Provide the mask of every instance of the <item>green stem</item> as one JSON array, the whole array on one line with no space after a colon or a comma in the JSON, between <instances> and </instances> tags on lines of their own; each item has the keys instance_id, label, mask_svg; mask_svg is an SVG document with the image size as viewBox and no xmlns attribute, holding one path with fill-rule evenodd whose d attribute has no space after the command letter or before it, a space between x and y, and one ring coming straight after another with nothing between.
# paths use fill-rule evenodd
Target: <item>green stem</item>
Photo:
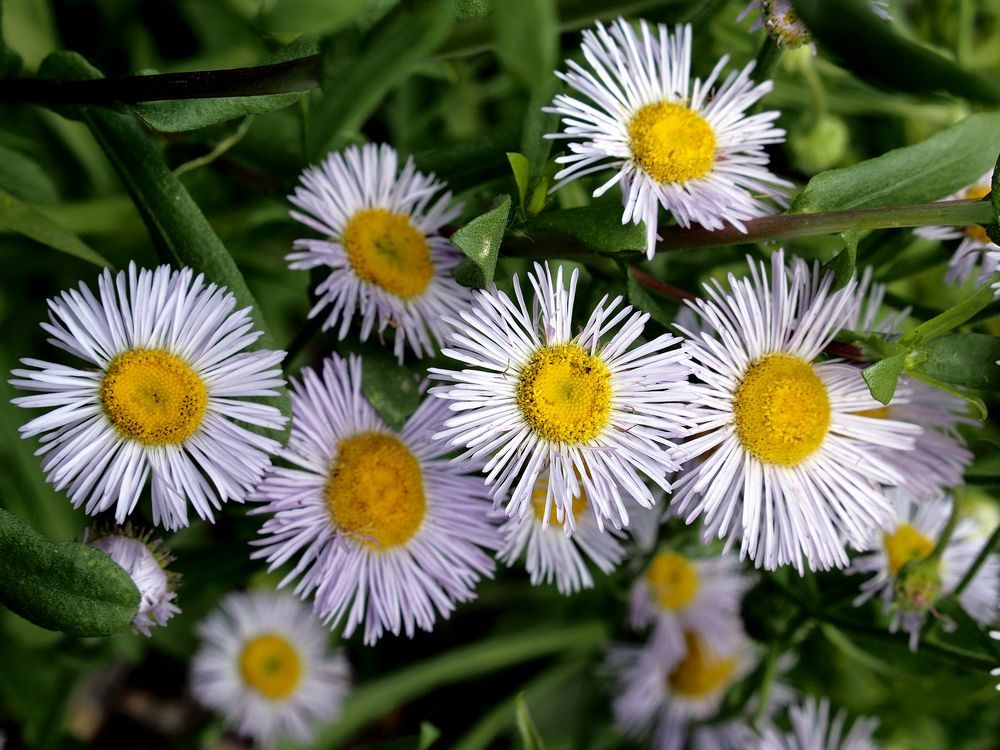
<instances>
[{"instance_id":1,"label":"green stem","mask_svg":"<svg viewBox=\"0 0 1000 750\"><path fill-rule=\"evenodd\" d=\"M947 333L971 319L993 302L995 294L991 286L1000 281L1000 272L995 272L978 290L956 305L919 325L903 336L898 343L904 346L911 346ZM988 207L988 202L981 204Z\"/></svg>"},{"instance_id":2,"label":"green stem","mask_svg":"<svg viewBox=\"0 0 1000 750\"><path fill-rule=\"evenodd\" d=\"M755 59L755 67L753 73L754 80L760 81L771 78L771 75L781 55L782 50L769 35L765 35L762 44L757 53Z\"/></svg>"},{"instance_id":3,"label":"green stem","mask_svg":"<svg viewBox=\"0 0 1000 750\"><path fill-rule=\"evenodd\" d=\"M767 655L757 700L758 704L753 719L753 728L759 728L765 717L767 710L771 691L776 676L777 666L783 647L787 646L786 639L782 638L771 643ZM769 36L767 42L771 41Z\"/></svg>"},{"instance_id":4,"label":"green stem","mask_svg":"<svg viewBox=\"0 0 1000 750\"><path fill-rule=\"evenodd\" d=\"M957 599L964 591L987 560L993 549L1000 545L1000 525L998 525L984 545L975 559L961 579L951 595Z\"/></svg>"},{"instance_id":5,"label":"green stem","mask_svg":"<svg viewBox=\"0 0 1000 750\"><path fill-rule=\"evenodd\" d=\"M519 634L517 638L504 635L450 650L443 654L398 670L357 688L345 703L338 721L326 729L310 747L330 750L341 746L365 726L411 700L444 685L469 680L488 673L554 654L591 650L601 645L607 638L606 626L597 620L569 627L560 627ZM299 746L287 744L280 746L288 750Z\"/></svg>"}]
</instances>

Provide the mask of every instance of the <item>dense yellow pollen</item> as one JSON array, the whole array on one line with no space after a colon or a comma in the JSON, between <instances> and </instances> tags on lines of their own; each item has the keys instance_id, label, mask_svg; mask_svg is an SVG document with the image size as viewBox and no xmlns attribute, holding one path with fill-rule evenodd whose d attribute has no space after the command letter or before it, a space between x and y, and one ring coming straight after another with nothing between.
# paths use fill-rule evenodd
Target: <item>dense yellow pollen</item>
<instances>
[{"instance_id":1,"label":"dense yellow pollen","mask_svg":"<svg viewBox=\"0 0 1000 750\"><path fill-rule=\"evenodd\" d=\"M334 524L340 532L373 549L385 550L404 544L417 532L425 516L426 504L422 474L419 462L401 441L387 434L369 431L340 441L337 457L325 490L326 503Z\"/></svg>"},{"instance_id":2,"label":"dense yellow pollen","mask_svg":"<svg viewBox=\"0 0 1000 750\"><path fill-rule=\"evenodd\" d=\"M203 419L208 403L207 388L201 379L187 363L177 356L160 349L136 349L119 354L110 364L99 389L99 397L103 410L120 434L148 445L181 444L197 430Z\"/></svg>"},{"instance_id":3,"label":"dense yellow pollen","mask_svg":"<svg viewBox=\"0 0 1000 750\"><path fill-rule=\"evenodd\" d=\"M909 524L901 524L893 534L884 534L884 544L888 559L889 568L892 575L896 575L903 566L908 562L925 558L930 554L934 547L934 542Z\"/></svg>"},{"instance_id":4,"label":"dense yellow pollen","mask_svg":"<svg viewBox=\"0 0 1000 750\"><path fill-rule=\"evenodd\" d=\"M715 162L716 136L711 126L703 116L682 103L664 101L644 106L633 116L628 125L630 150L637 165L659 183L683 183L703 176L710 171Z\"/></svg>"},{"instance_id":5,"label":"dense yellow pollen","mask_svg":"<svg viewBox=\"0 0 1000 750\"><path fill-rule=\"evenodd\" d=\"M611 372L598 357L589 355L577 344L567 344L545 347L537 351L521 371L515 391L516 403L533 431L547 441L565 443L586 443L599 435L609 421L612 401Z\"/></svg>"},{"instance_id":6,"label":"dense yellow pollen","mask_svg":"<svg viewBox=\"0 0 1000 750\"><path fill-rule=\"evenodd\" d=\"M252 639L244 646L239 663L241 675L246 684L268 699L280 700L288 697L298 687L302 674L302 660L292 644L284 637L274 634L263 634Z\"/></svg>"},{"instance_id":7,"label":"dense yellow pollen","mask_svg":"<svg viewBox=\"0 0 1000 750\"><path fill-rule=\"evenodd\" d=\"M425 235L411 224L408 215L395 213L382 209L364 209L353 215L343 233L342 242L354 271L359 278L373 284L402 299L409 299L422 293L434 276L434 267L430 257L430 248Z\"/></svg>"},{"instance_id":8,"label":"dense yellow pollen","mask_svg":"<svg viewBox=\"0 0 1000 750\"><path fill-rule=\"evenodd\" d=\"M821 445L829 428L831 416L829 398L826 388L810 364L794 356L779 353L767 355L749 366L733 397L734 422L738 438L748 453L766 463L793 467L814 453Z\"/></svg>"},{"instance_id":9,"label":"dense yellow pollen","mask_svg":"<svg viewBox=\"0 0 1000 750\"><path fill-rule=\"evenodd\" d=\"M967 226L963 230L967 237L981 244L990 244L992 241L987 234L983 227L976 225ZM964 192L962 198L970 200L980 200L990 193L990 188L983 186L977 186L968 189Z\"/></svg>"},{"instance_id":10,"label":"dense yellow pollen","mask_svg":"<svg viewBox=\"0 0 1000 750\"><path fill-rule=\"evenodd\" d=\"M672 551L663 551L656 555L646 571L646 581L657 603L666 610L677 611L684 609L696 596L699 586L699 578L695 565L684 556Z\"/></svg>"},{"instance_id":11,"label":"dense yellow pollen","mask_svg":"<svg viewBox=\"0 0 1000 750\"><path fill-rule=\"evenodd\" d=\"M673 692L686 696L698 698L706 696L727 685L733 678L737 664L736 657L720 658L696 632L688 630L683 634L687 651L686 655L674 669L667 679Z\"/></svg>"},{"instance_id":12,"label":"dense yellow pollen","mask_svg":"<svg viewBox=\"0 0 1000 750\"><path fill-rule=\"evenodd\" d=\"M544 516L548 486L548 478L542 475L536 482L532 492L531 499L535 516L538 521L542 521ZM577 518L587 509L588 503L586 495L581 486L581 494L577 497L573 498L572 505L573 516ZM554 508L549 517L550 523L556 522L556 516Z\"/></svg>"}]
</instances>

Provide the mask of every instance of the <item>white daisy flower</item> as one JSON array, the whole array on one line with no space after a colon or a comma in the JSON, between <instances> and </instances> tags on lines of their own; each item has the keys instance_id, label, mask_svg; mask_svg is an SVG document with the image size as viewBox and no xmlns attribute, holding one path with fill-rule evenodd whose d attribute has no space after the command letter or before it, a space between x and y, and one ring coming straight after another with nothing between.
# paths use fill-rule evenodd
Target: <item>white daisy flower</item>
<instances>
[{"instance_id":1,"label":"white daisy flower","mask_svg":"<svg viewBox=\"0 0 1000 750\"><path fill-rule=\"evenodd\" d=\"M645 20L639 23L640 34L621 18L608 29L599 22L595 30L584 30L582 48L589 69L569 59L569 72L556 74L583 97L558 94L548 111L561 115L564 131L548 137L569 139L570 154L555 159L565 167L555 175L560 186L585 175L614 168L616 174L593 193L596 198L620 182L623 195L623 223L646 223L648 258L654 256L660 205L684 228L695 222L711 230L723 228L726 222L743 231L745 221L774 211L765 198L785 205L784 195L792 184L773 175L767 168L769 158L763 147L784 142L785 131L773 126L779 111L746 114L772 87L770 80L756 84L750 79L753 63L717 82L729 58L724 55L705 81L691 78L691 25L678 26L672 36L662 23L653 28Z\"/></svg>"},{"instance_id":2,"label":"white daisy flower","mask_svg":"<svg viewBox=\"0 0 1000 750\"><path fill-rule=\"evenodd\" d=\"M879 746L872 737L879 724L878 719L865 717L858 718L848 727L848 718L845 710L838 711L831 721L829 700L825 698L818 700L809 695L801 706L794 706L789 709L790 733L782 733L772 726L768 726L760 739L759 750L878 750Z\"/></svg>"},{"instance_id":3,"label":"white daisy flower","mask_svg":"<svg viewBox=\"0 0 1000 750\"><path fill-rule=\"evenodd\" d=\"M705 539L728 537L727 549L740 539L740 555L769 570L789 563L803 570L803 558L813 570L847 565L845 545L864 546L872 532L889 522L892 510L878 485L899 483L902 479L889 461L869 450L873 445L896 451L910 450L921 427L858 414L879 407L856 368L841 362L816 360L852 312L854 284L830 294L831 273L817 282L803 260L786 267L781 250L772 255L772 279L768 279L764 264L751 263L749 279L729 276L727 287L716 281L705 286L707 297L692 304L706 329L685 342L698 383L691 385L693 401L701 406L693 436L683 444L688 458L695 458L678 482L672 504L688 523L704 515ZM905 388L896 397L905 400Z\"/></svg>"},{"instance_id":4,"label":"white daisy flower","mask_svg":"<svg viewBox=\"0 0 1000 750\"><path fill-rule=\"evenodd\" d=\"M984 282L1000 265L1000 247L993 243L980 225L965 227L921 227L913 230L915 234L925 239L936 241L960 241L949 263L949 268L945 278L946 282L953 284L961 284L978 275L979 283ZM988 172L974 183L941 200L980 200L990 193L992 172Z\"/></svg>"},{"instance_id":5,"label":"white daisy flower","mask_svg":"<svg viewBox=\"0 0 1000 750\"><path fill-rule=\"evenodd\" d=\"M43 324L52 344L86 361L88 368L23 358L21 363L34 369L13 369L13 386L40 394L12 400L22 407L50 409L19 429L24 438L41 435L42 468L57 490L67 490L73 505L93 515L115 507L115 523L122 524L134 509L147 482L151 487L153 524L172 529L188 525L188 501L202 519L210 520L225 501L242 502L263 473L280 444L236 423L280 430L286 421L276 408L249 399L276 395L283 384L279 367L284 351L245 351L262 333L253 330L249 307L237 311L234 295L188 270L173 271L166 265L151 271L130 264L127 272L101 274L97 298L85 284L48 301L51 321Z\"/></svg>"},{"instance_id":6,"label":"white daisy flower","mask_svg":"<svg viewBox=\"0 0 1000 750\"><path fill-rule=\"evenodd\" d=\"M696 630L711 647L720 648L728 641L733 622L739 623L741 600L754 581L742 571L740 563L731 557L691 558L673 550L663 549L655 555L633 587L630 599L630 625L638 631L655 625L653 640L669 640L673 649L683 649L684 631Z\"/></svg>"},{"instance_id":7,"label":"white daisy flower","mask_svg":"<svg viewBox=\"0 0 1000 750\"><path fill-rule=\"evenodd\" d=\"M398 433L388 427L361 393L361 358L332 356L324 361L321 375L308 368L302 371L302 382L292 382L293 425L289 445L281 454L294 468L272 467L252 498L265 504L251 513L275 514L263 525L254 558L266 558L270 571L297 557L293 568L280 585L299 578L294 591L304 597L314 595L314 612L332 627L343 621L345 637L363 623L365 644L374 644L385 630L412 637L417 627L430 632L438 615L447 619L457 603L472 600L480 576L491 576L495 563L480 547L495 551L499 540L481 477L464 475L446 456L448 449L432 439L448 408L436 399L426 399Z\"/></svg>"},{"instance_id":8,"label":"white daisy flower","mask_svg":"<svg viewBox=\"0 0 1000 750\"><path fill-rule=\"evenodd\" d=\"M230 594L197 628L203 643L192 659L191 691L201 704L223 716L230 727L264 747L286 738L305 743L312 742L315 728L333 722L349 690L349 666L342 653L328 650L329 634L313 617L307 608L291 595L270 591Z\"/></svg>"},{"instance_id":9,"label":"white daisy flower","mask_svg":"<svg viewBox=\"0 0 1000 750\"><path fill-rule=\"evenodd\" d=\"M622 305L623 297L602 298L580 332L573 336L573 308L579 272L573 271L566 289L561 266L553 279L549 268L537 265L528 278L535 294L529 311L518 277L514 277L515 300L495 288L476 292L471 310L461 312L461 320L449 319L454 329L443 353L468 367L460 371L430 368L432 376L449 382L430 391L449 402L453 416L436 438L468 449L462 459L485 462L486 483L496 504L507 499L506 514L524 516L531 506L534 488L543 471L549 470L543 524L555 518L571 530L576 525L572 500L585 495L601 528L608 517L616 528L629 525L623 495L648 508L654 505L653 495L639 474L644 474L667 492L671 488L666 475L678 468L672 456L675 446L671 439L689 425L688 365L675 336L664 335L630 349L641 336L649 315Z\"/></svg>"},{"instance_id":10,"label":"white daisy flower","mask_svg":"<svg viewBox=\"0 0 1000 750\"><path fill-rule=\"evenodd\" d=\"M636 740L652 732L653 746L660 750L681 750L698 723L716 716L729 689L754 669L759 657L735 620L726 642L714 648L697 630L685 630L679 643L654 641L642 647L622 646L613 648L609 655L608 665L615 682L613 710L616 727ZM732 726L719 725L726 732L739 734L741 722ZM712 726L699 727L706 737L713 737ZM703 744L692 743L695 748ZM724 740L720 734L715 739Z\"/></svg>"},{"instance_id":11,"label":"white daisy flower","mask_svg":"<svg viewBox=\"0 0 1000 750\"><path fill-rule=\"evenodd\" d=\"M141 595L140 606L133 619L134 629L146 636L150 636L152 627L165 625L170 618L181 611L175 603L178 574L168 571L167 567L174 558L160 546L160 540L150 541L150 534L134 535L129 528L117 531L107 533L89 530L84 534L84 541L103 552L127 572Z\"/></svg>"},{"instance_id":12,"label":"white daisy flower","mask_svg":"<svg viewBox=\"0 0 1000 750\"><path fill-rule=\"evenodd\" d=\"M885 612L891 614L890 629L894 633L901 629L910 635L910 650L916 650L924 620L936 601L950 594L981 551L986 540L974 519L961 518L932 571L918 570L910 580L902 580L899 574L907 563L923 561L933 550L951 514L953 501L943 495L932 499L918 498L905 490L888 490L895 509L895 518L890 526L873 534L864 554L854 560L847 572L872 576L861 584L861 593L854 602L857 607L876 595L881 598ZM959 596L959 603L972 618L984 625L994 622L1000 601L1000 555L992 554Z\"/></svg>"},{"instance_id":13,"label":"white daisy flower","mask_svg":"<svg viewBox=\"0 0 1000 750\"><path fill-rule=\"evenodd\" d=\"M323 330L339 325L338 336L343 340L356 316L360 318L360 339L366 341L374 329L380 337L387 327L394 329L393 351L401 362L407 344L417 357L432 355L439 347L446 327L441 318L467 306L470 293L453 279L451 272L464 255L440 234L443 227L461 213L444 184L417 171L410 157L399 171L397 152L387 144L348 147L341 153L331 153L320 166L307 169L290 200L300 210L291 212L294 218L322 235L324 239L300 239L295 242L296 251L286 256L292 270L329 269L329 274L315 290L317 300L308 317L324 314Z\"/></svg>"}]
</instances>

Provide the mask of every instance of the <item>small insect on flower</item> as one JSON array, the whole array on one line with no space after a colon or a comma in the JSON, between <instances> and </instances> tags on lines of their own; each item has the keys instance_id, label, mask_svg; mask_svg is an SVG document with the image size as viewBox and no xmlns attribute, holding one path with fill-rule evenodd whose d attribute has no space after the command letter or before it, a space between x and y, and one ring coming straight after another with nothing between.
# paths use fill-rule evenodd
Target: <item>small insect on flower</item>
<instances>
[{"instance_id":1,"label":"small insect on flower","mask_svg":"<svg viewBox=\"0 0 1000 750\"><path fill-rule=\"evenodd\" d=\"M133 627L144 636L150 636L152 627L165 625L170 618L181 611L174 602L179 575L166 569L173 558L160 544L160 540L150 541L150 533L137 534L127 527L113 531L87 530L83 540L103 552L127 572L140 593L140 605L133 620Z\"/></svg>"},{"instance_id":2,"label":"small insect on flower","mask_svg":"<svg viewBox=\"0 0 1000 750\"><path fill-rule=\"evenodd\" d=\"M694 402L701 406L694 435L684 444L690 461L680 478L671 504L689 523L704 515L704 539L728 537L727 548L740 541L740 553L768 570L787 564L822 569L847 565L846 543L858 547L867 543L871 533L889 523L892 508L877 485L899 483L901 478L884 454L871 451L872 446L899 451L911 450L920 426L862 415L878 407L856 367L837 361L816 361L853 311L854 281L838 292L831 293L832 274L820 275L798 259L786 267L783 251L772 255L770 279L763 265L750 260L750 277L705 285L707 297L690 304L701 319L701 332L685 341L697 382L691 386Z\"/></svg>"},{"instance_id":3,"label":"small insect on flower","mask_svg":"<svg viewBox=\"0 0 1000 750\"><path fill-rule=\"evenodd\" d=\"M983 228L977 224L965 227L922 227L914 230L915 234L925 239L937 241L960 241L949 263L948 271L945 278L948 283L962 284L977 275L979 283L983 283L995 271L1000 267L1000 247L994 244ZM989 194L991 189L992 172L988 172L974 183L941 200L980 200Z\"/></svg>"},{"instance_id":4,"label":"small insect on flower","mask_svg":"<svg viewBox=\"0 0 1000 750\"><path fill-rule=\"evenodd\" d=\"M455 281L450 272L464 256L440 233L443 227L458 216L461 207L452 204L450 191L440 194L446 185L416 170L411 157L399 170L397 152L388 145L369 144L330 154L320 166L307 168L290 200L298 209L291 216L325 237L321 239L299 239L288 259L293 270L330 269L315 291L317 300L308 317L324 314L323 330L339 325L338 336L343 340L356 316L360 318L360 339L366 341L374 329L381 337L386 328L394 329L393 351L401 362L407 344L417 357L432 355L439 347L445 327L442 317L468 305L469 292Z\"/></svg>"},{"instance_id":5,"label":"small insect on flower","mask_svg":"<svg viewBox=\"0 0 1000 750\"><path fill-rule=\"evenodd\" d=\"M731 623L739 620L742 597L754 580L742 572L740 563L731 557L690 558L674 550L663 549L654 556L641 577L637 579L630 596L630 624L638 631L654 625L652 640L658 642L669 641L673 649L683 648L684 631L695 630L713 648L723 648L730 635Z\"/></svg>"},{"instance_id":6,"label":"small insect on flower","mask_svg":"<svg viewBox=\"0 0 1000 750\"><path fill-rule=\"evenodd\" d=\"M279 430L286 421L277 408L248 399L277 396L284 383L278 366L285 352L246 349L263 334L254 330L249 308L235 311L234 295L187 269L175 271L164 265L152 271L130 264L127 272L101 274L97 298L84 283L49 300L50 323L41 323L53 344L86 361L86 368L22 358L21 362L32 369L13 369L13 386L40 394L13 399L21 407L50 409L21 428L22 437L42 436L43 471L57 490L67 490L73 505L93 515L115 507L115 523L124 524L148 482L151 487L153 524L172 529L188 525L188 501L201 518L210 520L225 501L242 502L261 476L280 444L237 423Z\"/></svg>"},{"instance_id":7,"label":"small insect on flower","mask_svg":"<svg viewBox=\"0 0 1000 750\"><path fill-rule=\"evenodd\" d=\"M191 689L194 696L202 705L220 714L235 731L265 747L287 738L305 743L312 742L316 728L334 721L349 690L349 666L343 654L328 649L329 634L314 618L308 608L291 595L272 591L230 594L197 628L202 644L192 660Z\"/></svg>"},{"instance_id":8,"label":"small insect on flower","mask_svg":"<svg viewBox=\"0 0 1000 750\"><path fill-rule=\"evenodd\" d=\"M853 561L848 573L871 575L861 586L861 593L854 602L857 607L877 594L882 600L886 613L891 613L890 631L895 632L901 629L910 635L910 650L916 650L924 621L936 602L954 591L962 577L982 550L987 539L972 518L959 520L939 557L931 555L952 513L953 501L943 495L930 499L917 497L907 490L888 490L895 509L895 519L887 529L873 534L865 553ZM994 622L1000 601L1000 555L991 554L959 596L959 603L972 618L984 625Z\"/></svg>"},{"instance_id":9,"label":"small insect on flower","mask_svg":"<svg viewBox=\"0 0 1000 750\"><path fill-rule=\"evenodd\" d=\"M778 46L794 49L811 42L811 34L796 12L790 0L752 0L737 19L741 21L754 11L760 13L751 26L751 32L764 27ZM870 4L873 12L885 21L891 19L888 8L889 3L884 0L873 0Z\"/></svg>"},{"instance_id":10,"label":"small insect on flower","mask_svg":"<svg viewBox=\"0 0 1000 750\"><path fill-rule=\"evenodd\" d=\"M578 272L573 270L567 290L561 266L553 277L549 267L537 265L528 278L535 296L530 313L518 276L514 277L514 300L495 288L476 292L471 310L452 320L445 354L468 367L462 370L429 369L431 376L448 383L431 389L431 393L450 402L452 415L436 438L469 450L458 460L485 461L486 482L496 504L507 500L506 514L524 516L534 508L535 487L543 472L548 471L543 524L555 519L571 529L575 526L574 500L585 496L600 525L608 518L616 528L629 525L623 495L648 508L654 505L653 495L640 476L644 474L667 492L671 488L666 476L677 469L672 439L688 427L691 413L687 383L688 368L685 355L675 346L680 340L669 333L630 349L641 336L649 315L622 305L623 297L601 300L579 333L574 336L572 319Z\"/></svg>"},{"instance_id":11,"label":"small insect on flower","mask_svg":"<svg viewBox=\"0 0 1000 750\"><path fill-rule=\"evenodd\" d=\"M800 706L792 706L789 710L791 732L782 733L772 726L767 726L755 747L761 750L878 750L879 746L873 739L873 735L879 724L878 719L865 717L858 718L848 727L848 716L842 709L831 720L829 699L823 698L817 701L815 697L809 695Z\"/></svg>"},{"instance_id":12,"label":"small insect on flower","mask_svg":"<svg viewBox=\"0 0 1000 750\"><path fill-rule=\"evenodd\" d=\"M254 558L265 558L272 570L298 556L293 568L280 585L301 577L294 591L304 597L314 594L314 611L330 626L345 620L344 635L348 636L363 623L365 644L373 644L387 631L412 637L417 627L430 632L437 615L447 618L458 602L473 600L478 579L492 574L494 562L482 548L495 551L500 544L482 478L468 475L446 457L447 447L431 439L446 415L446 404L428 397L398 433L388 427L361 393L361 358L332 356L324 361L321 374L305 368L301 382L292 382L293 425L289 445L281 454L294 468L273 467L263 480L252 498L263 503L253 514L274 514L263 525Z\"/></svg>"},{"instance_id":13,"label":"small insect on flower","mask_svg":"<svg viewBox=\"0 0 1000 750\"><path fill-rule=\"evenodd\" d=\"M565 167L555 175L557 187L592 173L613 169L616 174L593 193L596 198L620 182L623 196L623 223L645 222L648 258L654 256L660 205L684 228L695 222L711 230L723 228L727 222L743 232L745 221L774 211L767 198L784 205L784 195L792 184L773 175L767 168L769 158L763 147L784 142L785 131L773 126L779 111L746 114L772 87L770 80L756 84L750 79L753 63L717 82L729 58L724 55L706 80L691 79L691 25L678 26L672 36L662 23L653 28L646 21L639 22L639 33L622 18L607 28L601 24L583 32L583 52L590 69L570 60L567 73L556 74L581 96L558 94L548 111L562 116L563 132L548 137L567 139L570 154L556 158Z\"/></svg>"},{"instance_id":14,"label":"small insect on flower","mask_svg":"<svg viewBox=\"0 0 1000 750\"><path fill-rule=\"evenodd\" d=\"M608 658L608 668L615 681L613 709L616 725L628 736L638 739L652 732L653 746L660 750L682 750L690 736L692 747L712 747L712 743L727 747L742 746L725 741L745 737L751 733L748 726L739 719L695 728L695 724L717 716L728 691L754 668L759 658L742 631L738 619L728 621L729 629L728 637L713 647L698 630L685 629L679 642L653 641L641 647L623 646L612 648ZM700 735L696 743L694 735L696 731Z\"/></svg>"}]
</instances>

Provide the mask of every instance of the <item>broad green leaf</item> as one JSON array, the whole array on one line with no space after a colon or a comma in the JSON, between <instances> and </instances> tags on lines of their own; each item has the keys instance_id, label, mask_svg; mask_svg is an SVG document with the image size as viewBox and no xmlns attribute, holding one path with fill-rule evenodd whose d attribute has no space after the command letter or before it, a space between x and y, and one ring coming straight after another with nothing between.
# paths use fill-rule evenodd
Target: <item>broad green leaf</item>
<instances>
[{"instance_id":1,"label":"broad green leaf","mask_svg":"<svg viewBox=\"0 0 1000 750\"><path fill-rule=\"evenodd\" d=\"M918 360L912 367L907 367L907 371L918 371L936 380L963 387L986 391L1000 391L1000 367L996 364L1000 359L1000 338L982 333L958 333L945 335L932 339L911 354L908 361Z\"/></svg>"},{"instance_id":2,"label":"broad green leaf","mask_svg":"<svg viewBox=\"0 0 1000 750\"><path fill-rule=\"evenodd\" d=\"M968 72L947 58L900 35L892 24L881 21L872 11L870 0L793 0L794 7L820 47L833 55L842 66L877 85L903 91L918 93L938 92L982 102L994 103L1000 101L1000 81Z\"/></svg>"},{"instance_id":3,"label":"broad green leaf","mask_svg":"<svg viewBox=\"0 0 1000 750\"><path fill-rule=\"evenodd\" d=\"M19 151L0 145L0 190L4 190L21 200L31 203L50 204L58 202L60 198L58 190L50 177L37 162Z\"/></svg>"},{"instance_id":4,"label":"broad green leaf","mask_svg":"<svg viewBox=\"0 0 1000 750\"><path fill-rule=\"evenodd\" d=\"M643 224L621 224L622 208L614 204L599 205L545 212L540 214L532 220L528 226L533 231L543 231L556 232L576 239L600 252L646 251L645 228Z\"/></svg>"},{"instance_id":5,"label":"broad green leaf","mask_svg":"<svg viewBox=\"0 0 1000 750\"><path fill-rule=\"evenodd\" d=\"M261 26L270 32L304 33L315 36L327 34L345 26L354 21L379 0L272 0L267 6L260 19Z\"/></svg>"},{"instance_id":6,"label":"broad green leaf","mask_svg":"<svg viewBox=\"0 0 1000 750\"><path fill-rule=\"evenodd\" d=\"M792 205L791 211L803 213L926 202L940 199L964 187L978 179L993 165L1000 150L1000 113L977 113L915 145L893 150L883 155L851 166L822 173L812 178Z\"/></svg>"},{"instance_id":7,"label":"broad green leaf","mask_svg":"<svg viewBox=\"0 0 1000 750\"><path fill-rule=\"evenodd\" d=\"M76 235L64 229L58 224L34 208L19 201L12 196L0 190L0 233L9 232L20 234L46 246L90 262L100 267L111 266L110 262L94 250Z\"/></svg>"},{"instance_id":8,"label":"broad green leaf","mask_svg":"<svg viewBox=\"0 0 1000 750\"><path fill-rule=\"evenodd\" d=\"M421 375L409 368L401 366L393 355L390 349L375 342L345 342L337 347L343 353L352 353L360 355L362 359L362 393L391 427L401 429L407 420L416 410L423 398L420 389Z\"/></svg>"},{"instance_id":9,"label":"broad green leaf","mask_svg":"<svg viewBox=\"0 0 1000 750\"><path fill-rule=\"evenodd\" d=\"M530 168L528 160L523 154L516 152L508 152L507 157L514 176L515 182L518 190L519 202L522 207L526 204L528 185L530 177Z\"/></svg>"},{"instance_id":10,"label":"broad green leaf","mask_svg":"<svg viewBox=\"0 0 1000 750\"><path fill-rule=\"evenodd\" d=\"M845 248L823 266L824 271L832 271L834 276L830 291L834 292L844 287L854 277L857 261L858 233L855 229L840 234L845 241Z\"/></svg>"},{"instance_id":11,"label":"broad green leaf","mask_svg":"<svg viewBox=\"0 0 1000 750\"><path fill-rule=\"evenodd\" d=\"M199 129L251 114L265 113L282 109L294 103L303 95L300 91L280 94L219 98L178 100L142 103L132 106L134 110L147 126L156 131L172 133Z\"/></svg>"},{"instance_id":12,"label":"broad green leaf","mask_svg":"<svg viewBox=\"0 0 1000 750\"><path fill-rule=\"evenodd\" d=\"M436 50L445 39L453 23L455 12L454 0L417 0L397 8L371 30L364 42L362 54L348 63L339 59L333 47L326 45L322 48L323 61L321 76L323 96L313 108L309 134L311 155L317 159L343 141L345 137L359 129L392 88L401 82Z\"/></svg>"},{"instance_id":13,"label":"broad green leaf","mask_svg":"<svg viewBox=\"0 0 1000 750\"><path fill-rule=\"evenodd\" d=\"M29 525L0 508L0 602L16 613L39 626L80 637L97 637L110 635L127 629L139 607L140 594L128 574L101 551L84 544L73 542L54 544L39 536Z\"/></svg>"},{"instance_id":14,"label":"broad green leaf","mask_svg":"<svg viewBox=\"0 0 1000 750\"><path fill-rule=\"evenodd\" d=\"M532 719L523 693L516 698L516 724L519 736L524 750L544 750L544 744L540 735Z\"/></svg>"},{"instance_id":15,"label":"broad green leaf","mask_svg":"<svg viewBox=\"0 0 1000 750\"><path fill-rule=\"evenodd\" d=\"M895 392L899 378L903 371L906 354L897 354L870 365L862 371L862 375L869 388L872 397L883 404L888 404Z\"/></svg>"},{"instance_id":16,"label":"broad green leaf","mask_svg":"<svg viewBox=\"0 0 1000 750\"><path fill-rule=\"evenodd\" d=\"M558 44L558 21L555 0L503 0L501 11L492 15L497 35L496 52L502 63L526 88L533 91L548 85L549 80L553 78Z\"/></svg>"},{"instance_id":17,"label":"broad green leaf","mask_svg":"<svg viewBox=\"0 0 1000 750\"><path fill-rule=\"evenodd\" d=\"M506 231L512 202L510 196L505 194L497 198L491 210L477 217L456 231L451 237L451 241L462 250L466 257L452 272L456 280L465 287L482 288L492 285L499 249Z\"/></svg>"},{"instance_id":18,"label":"broad green leaf","mask_svg":"<svg viewBox=\"0 0 1000 750\"><path fill-rule=\"evenodd\" d=\"M653 320L665 327L670 328L674 322L675 317L661 301L640 283L636 279L630 271L627 280L627 299L632 306L650 314Z\"/></svg>"}]
</instances>

